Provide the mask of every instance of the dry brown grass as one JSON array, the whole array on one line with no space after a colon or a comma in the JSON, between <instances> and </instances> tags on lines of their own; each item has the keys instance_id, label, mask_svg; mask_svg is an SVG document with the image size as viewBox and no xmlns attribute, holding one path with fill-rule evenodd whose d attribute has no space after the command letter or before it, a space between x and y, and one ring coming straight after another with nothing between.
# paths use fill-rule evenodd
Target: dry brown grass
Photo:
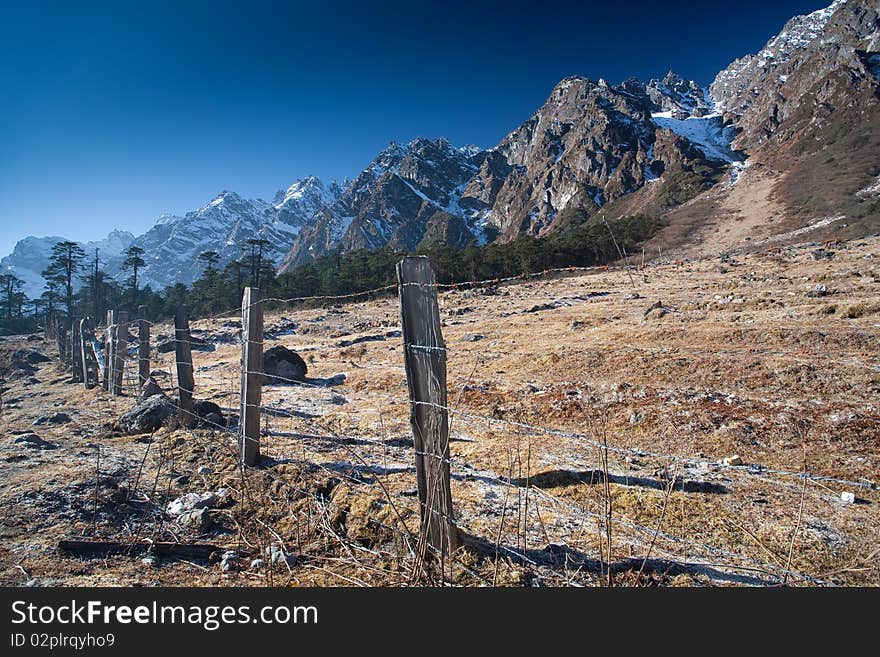
<instances>
[{"instance_id":1,"label":"dry brown grass","mask_svg":"<svg viewBox=\"0 0 880 657\"><path fill-rule=\"evenodd\" d=\"M733 263L710 258L642 269L636 276L638 299L621 271L510 285L496 297L455 290L440 295L449 360L454 502L469 544L446 577L461 585L605 584L609 560L613 585L685 585L779 583L791 553L791 584L805 584L797 572L830 583L878 585L878 491L808 480L801 509L802 481L795 477L752 476L717 465L721 458L738 455L747 463L800 473L805 457L809 474L876 482L880 468L880 360L878 312L880 238L841 245L831 260L812 260L809 246L737 256ZM374 335L397 325L397 301L390 299L332 309L284 310L309 330L276 341L302 351L317 382L345 372L342 385L272 386L264 389L264 406L285 412L264 417L266 466L243 474L235 464L230 436L220 431L165 429L156 435L145 460L147 442L112 433L112 420L132 402L59 382L55 364L40 367L36 383L16 382L2 414L0 568L3 583L18 584L31 577L68 584L323 585L405 585L432 581L412 578L411 535L419 526L400 338L336 347L341 336ZM127 556L84 561L61 556L54 547L61 536L91 532L96 446L101 444L104 482L99 485L98 534L120 538L142 529L154 537L207 540L242 553L242 567L279 539L298 557L291 565L224 573L217 564L164 561L155 569ZM138 486L159 506L187 491L231 489L228 506L211 512L216 527L201 536L168 525L146 505L120 505L119 496L133 487L141 461L145 462ZM197 394L236 412L239 347L222 343L214 353L195 352ZM35 417L55 410L71 413L73 424L32 429L61 447L43 453L14 445L11 431L28 429ZM606 466L594 438L599 416L610 447L678 455L702 464L611 452ZM568 299L554 310L526 312L532 305ZM825 298L806 295L819 281L831 291ZM843 490L857 493L859 504L841 504ZM569 436L530 430L520 424L559 430ZM153 366L172 371L170 354ZM658 299L668 311L644 313ZM220 322L196 322L197 327L219 330ZM796 429L803 422L810 427L805 442ZM465 333L485 335L485 339L463 342ZM211 475L195 475L201 464L212 467ZM607 519L611 503L610 560Z\"/></svg>"}]
</instances>

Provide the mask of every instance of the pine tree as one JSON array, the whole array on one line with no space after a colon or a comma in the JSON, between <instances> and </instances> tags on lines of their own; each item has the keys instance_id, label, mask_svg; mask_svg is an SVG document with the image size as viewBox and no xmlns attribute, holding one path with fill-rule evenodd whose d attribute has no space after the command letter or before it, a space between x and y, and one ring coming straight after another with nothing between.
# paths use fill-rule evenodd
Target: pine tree
<instances>
[{"instance_id":1,"label":"pine tree","mask_svg":"<svg viewBox=\"0 0 880 657\"><path fill-rule=\"evenodd\" d=\"M49 266L41 273L48 285L55 283L63 290L65 303L68 316L72 318L74 301L73 288L73 280L79 269L81 262L85 256L85 252L76 242L68 241L63 241L54 245L51 252Z\"/></svg>"},{"instance_id":2,"label":"pine tree","mask_svg":"<svg viewBox=\"0 0 880 657\"><path fill-rule=\"evenodd\" d=\"M126 258L123 262L123 266L125 270L132 270L132 274L128 281L131 293L131 302L133 307L137 304L138 290L138 270L146 264L142 256L146 253L143 248L132 245L125 252Z\"/></svg>"},{"instance_id":3,"label":"pine tree","mask_svg":"<svg viewBox=\"0 0 880 657\"><path fill-rule=\"evenodd\" d=\"M251 250L250 257L250 276L251 286L260 288L260 281L264 251L269 250L270 241L263 239L253 238L246 241L246 245L250 246Z\"/></svg>"},{"instance_id":4,"label":"pine tree","mask_svg":"<svg viewBox=\"0 0 880 657\"><path fill-rule=\"evenodd\" d=\"M0 275L0 302L3 308L3 316L7 319L12 319L18 309L18 315L21 316L21 307L26 299L21 290L24 282L12 273Z\"/></svg>"}]
</instances>

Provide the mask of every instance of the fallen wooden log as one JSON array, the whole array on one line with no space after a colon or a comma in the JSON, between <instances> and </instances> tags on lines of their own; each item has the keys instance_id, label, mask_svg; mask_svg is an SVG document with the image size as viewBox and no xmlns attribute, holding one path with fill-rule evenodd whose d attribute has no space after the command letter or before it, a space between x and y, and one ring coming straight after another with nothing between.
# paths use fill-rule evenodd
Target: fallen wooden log
<instances>
[{"instance_id":1,"label":"fallen wooden log","mask_svg":"<svg viewBox=\"0 0 880 657\"><path fill-rule=\"evenodd\" d=\"M70 554L81 556L108 556L112 554L138 555L146 553L150 553L159 556L182 558L209 559L212 554L222 550L218 546L207 544L188 544L180 543L140 541L136 543L113 541L101 541L70 539L62 539L59 543L59 549Z\"/></svg>"}]
</instances>

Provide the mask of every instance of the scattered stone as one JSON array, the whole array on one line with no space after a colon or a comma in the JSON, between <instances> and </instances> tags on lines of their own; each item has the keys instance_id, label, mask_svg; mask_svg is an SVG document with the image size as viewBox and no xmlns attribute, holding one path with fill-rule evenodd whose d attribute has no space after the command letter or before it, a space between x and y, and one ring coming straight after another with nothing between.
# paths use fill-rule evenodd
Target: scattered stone
<instances>
[{"instance_id":1,"label":"scattered stone","mask_svg":"<svg viewBox=\"0 0 880 657\"><path fill-rule=\"evenodd\" d=\"M847 491L843 491L840 496L841 502L846 505L854 504L856 498L854 493Z\"/></svg>"},{"instance_id":2,"label":"scattered stone","mask_svg":"<svg viewBox=\"0 0 880 657\"><path fill-rule=\"evenodd\" d=\"M176 522L181 526L189 528L201 533L209 530L214 525L213 520L209 513L207 508L196 508L185 512L177 516Z\"/></svg>"},{"instance_id":3,"label":"scattered stone","mask_svg":"<svg viewBox=\"0 0 880 657\"><path fill-rule=\"evenodd\" d=\"M645 310L643 317L646 319L650 317L660 318L664 316L669 313L669 309L664 306L663 302L659 300L653 304Z\"/></svg>"},{"instance_id":4,"label":"scattered stone","mask_svg":"<svg viewBox=\"0 0 880 657\"><path fill-rule=\"evenodd\" d=\"M189 484L190 480L190 475L184 474L173 478L172 482L177 486L183 487Z\"/></svg>"},{"instance_id":5,"label":"scattered stone","mask_svg":"<svg viewBox=\"0 0 880 657\"><path fill-rule=\"evenodd\" d=\"M466 342L475 342L486 339L486 336L482 334L473 334L469 333L462 336L461 341Z\"/></svg>"},{"instance_id":6,"label":"scattered stone","mask_svg":"<svg viewBox=\"0 0 880 657\"><path fill-rule=\"evenodd\" d=\"M646 298L639 294L640 293L634 292L636 293L629 293L625 295L624 296L624 300L633 300Z\"/></svg>"},{"instance_id":7,"label":"scattered stone","mask_svg":"<svg viewBox=\"0 0 880 657\"><path fill-rule=\"evenodd\" d=\"M117 422L120 430L127 434L149 433L158 430L163 424L165 420L177 414L177 408L173 401L162 394L158 394L139 401L133 408L122 415Z\"/></svg>"},{"instance_id":8,"label":"scattered stone","mask_svg":"<svg viewBox=\"0 0 880 657\"><path fill-rule=\"evenodd\" d=\"M307 364L296 352L278 344L263 353L263 361L264 383L268 385L298 381L304 381L307 373Z\"/></svg>"},{"instance_id":9,"label":"scattered stone","mask_svg":"<svg viewBox=\"0 0 880 657\"><path fill-rule=\"evenodd\" d=\"M49 450L57 449L58 445L44 440L34 433L29 433L16 438L13 442L32 449Z\"/></svg>"},{"instance_id":10,"label":"scattered stone","mask_svg":"<svg viewBox=\"0 0 880 657\"><path fill-rule=\"evenodd\" d=\"M575 320L571 322L570 328L574 330L580 329L586 327L587 325L588 324L584 321L580 320Z\"/></svg>"},{"instance_id":11,"label":"scattered stone","mask_svg":"<svg viewBox=\"0 0 880 657\"><path fill-rule=\"evenodd\" d=\"M251 560L250 569L255 570L262 569L265 565L265 560L258 558Z\"/></svg>"},{"instance_id":12,"label":"scattered stone","mask_svg":"<svg viewBox=\"0 0 880 657\"><path fill-rule=\"evenodd\" d=\"M171 374L165 370L155 369L150 372L149 376L153 378L170 378Z\"/></svg>"},{"instance_id":13,"label":"scattered stone","mask_svg":"<svg viewBox=\"0 0 880 657\"><path fill-rule=\"evenodd\" d=\"M811 291L807 292L806 296L812 298L817 298L827 296L829 293L828 289L826 285L820 283L815 285Z\"/></svg>"},{"instance_id":14,"label":"scattered stone","mask_svg":"<svg viewBox=\"0 0 880 657\"><path fill-rule=\"evenodd\" d=\"M189 340L191 350L212 352L216 350L216 346L212 343L204 339L195 336L191 334ZM170 353L176 351L176 340L172 338L157 343L156 349L158 353Z\"/></svg>"},{"instance_id":15,"label":"scattered stone","mask_svg":"<svg viewBox=\"0 0 880 657\"><path fill-rule=\"evenodd\" d=\"M812 251L810 255L813 260L831 259L836 254L832 251L822 248Z\"/></svg>"},{"instance_id":16,"label":"scattered stone","mask_svg":"<svg viewBox=\"0 0 880 657\"><path fill-rule=\"evenodd\" d=\"M468 313L473 312L474 308L469 306L465 306L467 307L456 308L448 310L448 316L461 316Z\"/></svg>"},{"instance_id":17,"label":"scattered stone","mask_svg":"<svg viewBox=\"0 0 880 657\"><path fill-rule=\"evenodd\" d=\"M197 470L197 474L202 476L206 476L212 474L213 472L212 468L211 468L207 466L200 466Z\"/></svg>"},{"instance_id":18,"label":"scattered stone","mask_svg":"<svg viewBox=\"0 0 880 657\"><path fill-rule=\"evenodd\" d=\"M50 416L43 416L36 419L33 423L34 427L45 424L62 424L71 422L70 416L64 413L57 412Z\"/></svg>"},{"instance_id":19,"label":"scattered stone","mask_svg":"<svg viewBox=\"0 0 880 657\"><path fill-rule=\"evenodd\" d=\"M141 398L147 398L155 395L164 394L162 389L154 377L152 375L147 378L142 387L140 394Z\"/></svg>"},{"instance_id":20,"label":"scattered stone","mask_svg":"<svg viewBox=\"0 0 880 657\"><path fill-rule=\"evenodd\" d=\"M633 411L629 414L628 421L630 425L637 425L641 423L644 419L642 414L636 411Z\"/></svg>"},{"instance_id":21,"label":"scattered stone","mask_svg":"<svg viewBox=\"0 0 880 657\"><path fill-rule=\"evenodd\" d=\"M32 365L48 362L52 359L37 351L28 349L29 350L18 350L13 353L12 356L13 361L22 361Z\"/></svg>"},{"instance_id":22,"label":"scattered stone","mask_svg":"<svg viewBox=\"0 0 880 657\"><path fill-rule=\"evenodd\" d=\"M289 566L293 564L296 558L290 553L285 552L280 545L276 543L273 543L266 547L265 552L271 564L284 564Z\"/></svg>"},{"instance_id":23,"label":"scattered stone","mask_svg":"<svg viewBox=\"0 0 880 657\"><path fill-rule=\"evenodd\" d=\"M385 341L389 337L399 337L399 333L400 332L391 332L388 334L377 334L361 336L347 340L341 340L336 343L336 346L342 348L351 346L362 343L368 342ZM397 333L398 335L393 335Z\"/></svg>"},{"instance_id":24,"label":"scattered stone","mask_svg":"<svg viewBox=\"0 0 880 657\"><path fill-rule=\"evenodd\" d=\"M727 466L740 466L744 464L743 459L737 455L732 456L723 458L722 463Z\"/></svg>"},{"instance_id":25,"label":"scattered stone","mask_svg":"<svg viewBox=\"0 0 880 657\"><path fill-rule=\"evenodd\" d=\"M201 494L195 493L188 493L170 502L166 507L166 511L170 516L175 517L196 509L207 509L216 507L227 495L229 491L224 487L215 492L209 491Z\"/></svg>"},{"instance_id":26,"label":"scattered stone","mask_svg":"<svg viewBox=\"0 0 880 657\"><path fill-rule=\"evenodd\" d=\"M154 556L148 556L141 559L141 563L150 567L158 567L159 563L157 558Z\"/></svg>"},{"instance_id":27,"label":"scattered stone","mask_svg":"<svg viewBox=\"0 0 880 657\"><path fill-rule=\"evenodd\" d=\"M229 572L238 570L238 557L237 552L231 550L223 553L221 560L221 569L225 572Z\"/></svg>"},{"instance_id":28,"label":"scattered stone","mask_svg":"<svg viewBox=\"0 0 880 657\"><path fill-rule=\"evenodd\" d=\"M209 428L226 427L227 423L223 415L222 410L216 403L204 400L199 400L194 402L193 406L193 410L196 415L204 421L201 423Z\"/></svg>"}]
</instances>

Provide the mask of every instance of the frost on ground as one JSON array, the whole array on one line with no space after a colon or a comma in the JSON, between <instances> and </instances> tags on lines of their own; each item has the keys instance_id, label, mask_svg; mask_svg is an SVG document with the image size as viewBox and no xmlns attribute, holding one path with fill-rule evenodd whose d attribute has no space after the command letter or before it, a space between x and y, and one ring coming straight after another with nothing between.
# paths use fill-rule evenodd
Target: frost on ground
<instances>
[{"instance_id":1,"label":"frost on ground","mask_svg":"<svg viewBox=\"0 0 880 657\"><path fill-rule=\"evenodd\" d=\"M880 473L880 302L880 238L830 245L809 244L654 264L632 272L635 290L623 269L442 292L439 301L448 356L452 496L467 548L448 564L447 578L459 585L596 585L609 559L603 520L610 500L612 577L621 585L760 585L781 583L791 549L789 585L879 585L880 496L870 484ZM149 435L123 435L114 424L135 400L71 384L55 363L24 358L31 349L53 355L53 347L37 338L0 340L3 407L0 421L0 582L9 585L407 585L432 582L413 569L419 513L397 300L393 296L340 306L286 307L266 312L267 343L298 350L309 363L306 384L264 386L260 467L242 472L234 456L235 429L169 425ZM238 409L240 351L237 322L218 318L193 322L217 349L194 353L198 399L214 401L233 425ZM127 541L200 542L217 546L216 560L121 554L94 560L59 552L58 540L71 536ZM171 393L174 354L158 354L152 366L163 389ZM808 473L846 481L801 481L805 455ZM70 418L64 425L39 420L56 412ZM599 444L610 446L606 469Z\"/></svg>"}]
</instances>

